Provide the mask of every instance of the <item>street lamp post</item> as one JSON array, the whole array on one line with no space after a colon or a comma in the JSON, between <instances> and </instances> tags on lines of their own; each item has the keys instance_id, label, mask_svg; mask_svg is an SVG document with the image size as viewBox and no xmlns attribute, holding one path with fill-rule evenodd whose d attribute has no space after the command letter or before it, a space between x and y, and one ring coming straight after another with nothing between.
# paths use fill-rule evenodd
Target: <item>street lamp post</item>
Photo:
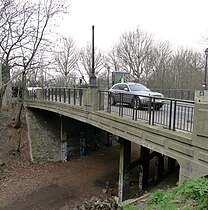
<instances>
[{"instance_id":1,"label":"street lamp post","mask_svg":"<svg viewBox=\"0 0 208 210\"><path fill-rule=\"evenodd\" d=\"M109 66L107 67L108 73L108 91L110 88L110 67Z\"/></svg>"},{"instance_id":2,"label":"street lamp post","mask_svg":"<svg viewBox=\"0 0 208 210\"><path fill-rule=\"evenodd\" d=\"M205 68L204 81L204 89L207 90L207 67L208 53L208 48L206 48L205 53Z\"/></svg>"},{"instance_id":3,"label":"street lamp post","mask_svg":"<svg viewBox=\"0 0 208 210\"><path fill-rule=\"evenodd\" d=\"M96 78L95 74L94 59L94 53L95 55L94 48L94 24L92 27L92 69L90 77L90 85L92 86L96 86Z\"/></svg>"},{"instance_id":4,"label":"street lamp post","mask_svg":"<svg viewBox=\"0 0 208 210\"><path fill-rule=\"evenodd\" d=\"M107 87L109 91L110 88L110 66L107 65L109 64L105 64L105 68L107 69Z\"/></svg>"}]
</instances>

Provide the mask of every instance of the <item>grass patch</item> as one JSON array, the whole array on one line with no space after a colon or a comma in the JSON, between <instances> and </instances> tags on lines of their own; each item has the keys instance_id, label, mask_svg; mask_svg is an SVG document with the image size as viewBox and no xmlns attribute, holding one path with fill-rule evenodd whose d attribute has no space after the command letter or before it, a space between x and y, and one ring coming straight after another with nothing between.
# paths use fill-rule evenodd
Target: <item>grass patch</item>
<instances>
[{"instance_id":1,"label":"grass patch","mask_svg":"<svg viewBox=\"0 0 208 210\"><path fill-rule=\"evenodd\" d=\"M138 205L139 206L129 205L124 207L124 210L138 210L142 209L149 210L176 210L180 209L187 210L207 210L208 208L208 178L202 177L204 178L196 178L183 182L182 184L167 191L158 189L158 190L151 195L149 200L147 201L146 206L145 208Z\"/></svg>"}]
</instances>

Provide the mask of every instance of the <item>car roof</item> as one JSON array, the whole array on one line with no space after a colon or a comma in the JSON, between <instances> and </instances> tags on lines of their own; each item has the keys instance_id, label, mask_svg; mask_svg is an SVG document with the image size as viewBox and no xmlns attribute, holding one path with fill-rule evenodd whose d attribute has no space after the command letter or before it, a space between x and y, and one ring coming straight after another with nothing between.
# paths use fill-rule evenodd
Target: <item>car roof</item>
<instances>
[{"instance_id":1,"label":"car roof","mask_svg":"<svg viewBox=\"0 0 208 210\"><path fill-rule=\"evenodd\" d=\"M142 85L142 84L134 82L124 82L122 83L117 83L113 85L125 84L130 85L136 84L137 85Z\"/></svg>"}]
</instances>

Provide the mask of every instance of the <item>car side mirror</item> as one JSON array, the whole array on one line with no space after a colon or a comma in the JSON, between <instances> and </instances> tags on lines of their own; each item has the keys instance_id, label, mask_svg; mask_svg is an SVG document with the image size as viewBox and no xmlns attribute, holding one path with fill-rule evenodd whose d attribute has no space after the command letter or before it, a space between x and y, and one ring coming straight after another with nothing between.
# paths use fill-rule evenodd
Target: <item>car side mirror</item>
<instances>
[{"instance_id":1,"label":"car side mirror","mask_svg":"<svg viewBox=\"0 0 208 210\"><path fill-rule=\"evenodd\" d=\"M124 88L124 91L129 91L128 88Z\"/></svg>"}]
</instances>

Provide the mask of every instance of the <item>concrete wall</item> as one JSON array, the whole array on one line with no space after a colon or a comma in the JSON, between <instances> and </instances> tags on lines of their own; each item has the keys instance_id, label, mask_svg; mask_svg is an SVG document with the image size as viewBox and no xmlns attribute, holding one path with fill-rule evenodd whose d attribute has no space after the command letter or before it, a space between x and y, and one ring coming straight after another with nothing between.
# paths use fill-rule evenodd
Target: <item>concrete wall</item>
<instances>
[{"instance_id":1,"label":"concrete wall","mask_svg":"<svg viewBox=\"0 0 208 210\"><path fill-rule=\"evenodd\" d=\"M33 110L35 109L29 110L28 108L27 112L26 117L28 128L28 133L30 148L30 152L31 158L33 162L46 161L57 161L61 160L61 152L60 147L61 149L60 128L60 116L56 114L56 115L39 109Z\"/></svg>"},{"instance_id":2,"label":"concrete wall","mask_svg":"<svg viewBox=\"0 0 208 210\"><path fill-rule=\"evenodd\" d=\"M208 102L208 90L196 90L195 93L195 101L198 102Z\"/></svg>"}]
</instances>

